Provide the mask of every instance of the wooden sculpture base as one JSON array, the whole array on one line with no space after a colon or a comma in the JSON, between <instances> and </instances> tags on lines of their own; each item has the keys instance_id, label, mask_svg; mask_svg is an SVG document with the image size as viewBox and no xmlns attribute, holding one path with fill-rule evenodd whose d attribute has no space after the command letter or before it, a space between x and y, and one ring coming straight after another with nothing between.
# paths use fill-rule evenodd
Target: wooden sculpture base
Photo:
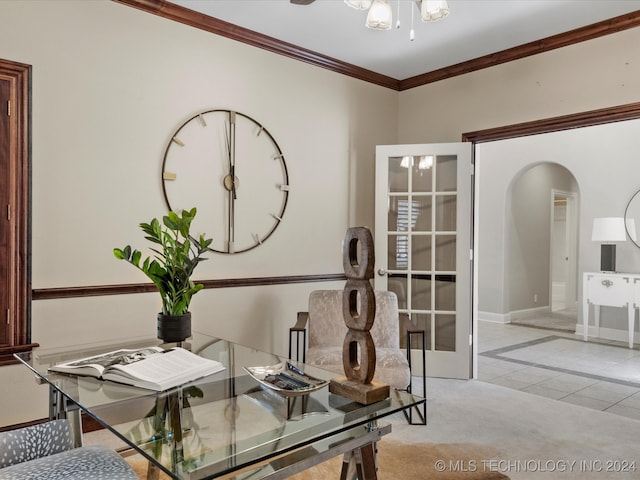
<instances>
[{"instance_id":1,"label":"wooden sculpture base","mask_svg":"<svg viewBox=\"0 0 640 480\"><path fill-rule=\"evenodd\" d=\"M389 385L374 380L368 384L362 384L343 376L331 379L329 386L329 392L339 395L362 404L367 405L381 401L389 397L390 393L390 389Z\"/></svg>"}]
</instances>

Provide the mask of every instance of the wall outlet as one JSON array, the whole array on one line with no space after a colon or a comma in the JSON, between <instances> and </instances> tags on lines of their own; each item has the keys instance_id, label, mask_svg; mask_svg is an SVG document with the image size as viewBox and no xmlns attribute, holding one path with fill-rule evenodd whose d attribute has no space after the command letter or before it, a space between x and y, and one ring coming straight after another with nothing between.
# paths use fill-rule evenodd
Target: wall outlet
<instances>
[{"instance_id":1,"label":"wall outlet","mask_svg":"<svg viewBox=\"0 0 640 480\"><path fill-rule=\"evenodd\" d=\"M538 301L538 294L534 294L533 299L534 303L536 303L537 305Z\"/></svg>"}]
</instances>

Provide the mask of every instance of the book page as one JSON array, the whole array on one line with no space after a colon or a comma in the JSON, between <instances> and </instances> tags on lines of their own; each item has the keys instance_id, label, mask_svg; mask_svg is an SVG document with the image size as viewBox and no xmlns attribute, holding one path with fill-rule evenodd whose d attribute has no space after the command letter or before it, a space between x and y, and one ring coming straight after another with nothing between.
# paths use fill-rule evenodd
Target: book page
<instances>
[{"instance_id":1,"label":"book page","mask_svg":"<svg viewBox=\"0 0 640 480\"><path fill-rule=\"evenodd\" d=\"M120 364L125 365L159 353L163 351L160 347L149 347L140 349L122 349L76 360L55 365L49 369L55 371L76 374L91 375L99 378L107 368L113 365Z\"/></svg>"},{"instance_id":2,"label":"book page","mask_svg":"<svg viewBox=\"0 0 640 480\"><path fill-rule=\"evenodd\" d=\"M219 362L201 357L182 348L178 347L162 353L144 358L139 361L135 361L128 364L118 364L110 365L103 377L118 381L118 376L125 377L120 380L126 382L125 378L141 380L138 384L149 383L151 388L163 389L191 381L204 376L224 369L223 365Z\"/></svg>"}]
</instances>

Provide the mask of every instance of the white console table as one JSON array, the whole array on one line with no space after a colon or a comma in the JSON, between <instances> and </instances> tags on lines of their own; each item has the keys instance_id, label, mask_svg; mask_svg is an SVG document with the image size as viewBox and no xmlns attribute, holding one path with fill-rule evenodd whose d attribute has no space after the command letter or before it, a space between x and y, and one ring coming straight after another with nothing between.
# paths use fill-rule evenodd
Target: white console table
<instances>
[{"instance_id":1,"label":"white console table","mask_svg":"<svg viewBox=\"0 0 640 480\"><path fill-rule=\"evenodd\" d=\"M586 272L583 278L583 340L588 341L588 334L589 304L594 304L595 334L599 336L600 320L600 306L627 308L629 347L633 349L635 316L636 308L640 308L640 274L628 273L622 273Z\"/></svg>"}]
</instances>

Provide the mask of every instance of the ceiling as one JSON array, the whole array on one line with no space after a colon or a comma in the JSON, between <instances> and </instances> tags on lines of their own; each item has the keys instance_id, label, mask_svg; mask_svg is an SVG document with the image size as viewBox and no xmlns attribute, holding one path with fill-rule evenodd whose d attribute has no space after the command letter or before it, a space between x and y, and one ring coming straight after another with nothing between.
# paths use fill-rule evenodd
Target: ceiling
<instances>
[{"instance_id":1,"label":"ceiling","mask_svg":"<svg viewBox=\"0 0 640 480\"><path fill-rule=\"evenodd\" d=\"M412 0L390 0L393 9L395 25L399 5L400 28L387 31L374 31L365 27L366 12L350 8L341 0L317 0L309 5L295 5L286 0L170 0L172 3L312 51L398 80L402 80L538 40L625 14L640 10L640 0L449 0L450 16L434 23L422 23ZM415 16L415 41L409 41L412 8Z\"/></svg>"}]
</instances>

